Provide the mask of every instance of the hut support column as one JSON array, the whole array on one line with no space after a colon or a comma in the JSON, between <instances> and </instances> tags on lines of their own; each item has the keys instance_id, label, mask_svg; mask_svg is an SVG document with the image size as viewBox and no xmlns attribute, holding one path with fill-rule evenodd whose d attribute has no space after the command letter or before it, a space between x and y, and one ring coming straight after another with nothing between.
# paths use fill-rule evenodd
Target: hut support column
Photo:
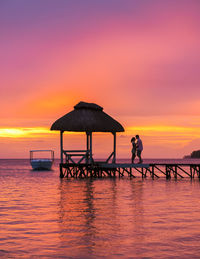
<instances>
[{"instance_id":1,"label":"hut support column","mask_svg":"<svg viewBox=\"0 0 200 259\"><path fill-rule=\"evenodd\" d=\"M60 131L60 178L63 178L64 177L63 168L63 131Z\"/></svg>"},{"instance_id":2,"label":"hut support column","mask_svg":"<svg viewBox=\"0 0 200 259\"><path fill-rule=\"evenodd\" d=\"M92 157L92 131L90 134L90 162L91 164L93 160Z\"/></svg>"},{"instance_id":3,"label":"hut support column","mask_svg":"<svg viewBox=\"0 0 200 259\"><path fill-rule=\"evenodd\" d=\"M60 162L63 163L63 131L60 131Z\"/></svg>"},{"instance_id":4,"label":"hut support column","mask_svg":"<svg viewBox=\"0 0 200 259\"><path fill-rule=\"evenodd\" d=\"M112 163L116 163L116 132L112 133L114 138L113 145L113 158Z\"/></svg>"},{"instance_id":5,"label":"hut support column","mask_svg":"<svg viewBox=\"0 0 200 259\"><path fill-rule=\"evenodd\" d=\"M86 163L88 163L90 155L90 136L88 132L86 132L87 140L86 144L87 146L87 152L86 159Z\"/></svg>"}]
</instances>

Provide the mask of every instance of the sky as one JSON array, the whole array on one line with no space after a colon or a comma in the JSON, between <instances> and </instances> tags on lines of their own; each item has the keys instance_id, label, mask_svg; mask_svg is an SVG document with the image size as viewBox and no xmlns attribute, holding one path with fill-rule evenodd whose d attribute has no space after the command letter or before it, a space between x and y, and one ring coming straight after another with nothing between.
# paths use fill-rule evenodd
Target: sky
<instances>
[{"instance_id":1,"label":"sky","mask_svg":"<svg viewBox=\"0 0 200 259\"><path fill-rule=\"evenodd\" d=\"M180 158L200 148L200 32L200 0L168 0L164 1L154 0L66 0L0 0L0 7L0 126L0 158L28 158L30 149L53 149L59 158L59 132L49 130L55 120L72 110L79 101L92 102L104 107L104 111L121 123L125 129L125 133L117 133L117 157L122 158L129 158L131 149L130 140L136 133L140 135L144 145L143 157L150 158ZM94 138L94 156L99 157L107 157L112 150L112 134L95 133ZM83 148L86 142L84 134L64 133L64 149L72 149Z\"/></svg>"}]
</instances>

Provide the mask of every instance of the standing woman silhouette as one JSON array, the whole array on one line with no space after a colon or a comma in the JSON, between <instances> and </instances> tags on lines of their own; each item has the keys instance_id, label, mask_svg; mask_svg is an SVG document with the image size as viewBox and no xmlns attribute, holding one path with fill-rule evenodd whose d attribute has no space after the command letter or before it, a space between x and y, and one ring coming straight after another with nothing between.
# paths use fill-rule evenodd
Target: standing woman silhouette
<instances>
[{"instance_id":1,"label":"standing woman silhouette","mask_svg":"<svg viewBox=\"0 0 200 259\"><path fill-rule=\"evenodd\" d=\"M134 136L131 140L132 146L132 162L134 165L134 160L136 156L136 145L135 140L136 140Z\"/></svg>"}]
</instances>

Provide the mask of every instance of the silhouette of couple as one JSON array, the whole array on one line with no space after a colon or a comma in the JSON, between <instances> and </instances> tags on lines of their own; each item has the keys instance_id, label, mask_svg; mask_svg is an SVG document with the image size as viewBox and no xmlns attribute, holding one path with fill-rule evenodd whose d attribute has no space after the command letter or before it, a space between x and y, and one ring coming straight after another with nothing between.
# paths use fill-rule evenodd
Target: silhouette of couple
<instances>
[{"instance_id":1,"label":"silhouette of couple","mask_svg":"<svg viewBox=\"0 0 200 259\"><path fill-rule=\"evenodd\" d=\"M141 159L141 155L143 148L142 140L140 139L139 135L137 135L131 139L132 147L132 162L133 164L136 156L139 158L139 162L138 162L139 164L143 162L142 157Z\"/></svg>"}]
</instances>

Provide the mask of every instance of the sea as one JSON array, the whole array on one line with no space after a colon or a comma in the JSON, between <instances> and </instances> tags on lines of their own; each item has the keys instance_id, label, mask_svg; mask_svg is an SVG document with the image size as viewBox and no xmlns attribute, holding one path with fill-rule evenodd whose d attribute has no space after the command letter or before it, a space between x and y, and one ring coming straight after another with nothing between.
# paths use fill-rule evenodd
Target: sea
<instances>
[{"instance_id":1,"label":"sea","mask_svg":"<svg viewBox=\"0 0 200 259\"><path fill-rule=\"evenodd\" d=\"M112 179L108 178L98 179L59 179L59 161L56 160L51 171L32 171L29 159L0 159L0 258L135 258L200 258L200 182L197 177L191 180L189 177L167 180L163 177L152 179L148 176L145 180L140 177L132 178L125 177ZM176 160L153 160L153 162L176 162ZM178 163L184 161L180 159Z\"/></svg>"}]
</instances>

